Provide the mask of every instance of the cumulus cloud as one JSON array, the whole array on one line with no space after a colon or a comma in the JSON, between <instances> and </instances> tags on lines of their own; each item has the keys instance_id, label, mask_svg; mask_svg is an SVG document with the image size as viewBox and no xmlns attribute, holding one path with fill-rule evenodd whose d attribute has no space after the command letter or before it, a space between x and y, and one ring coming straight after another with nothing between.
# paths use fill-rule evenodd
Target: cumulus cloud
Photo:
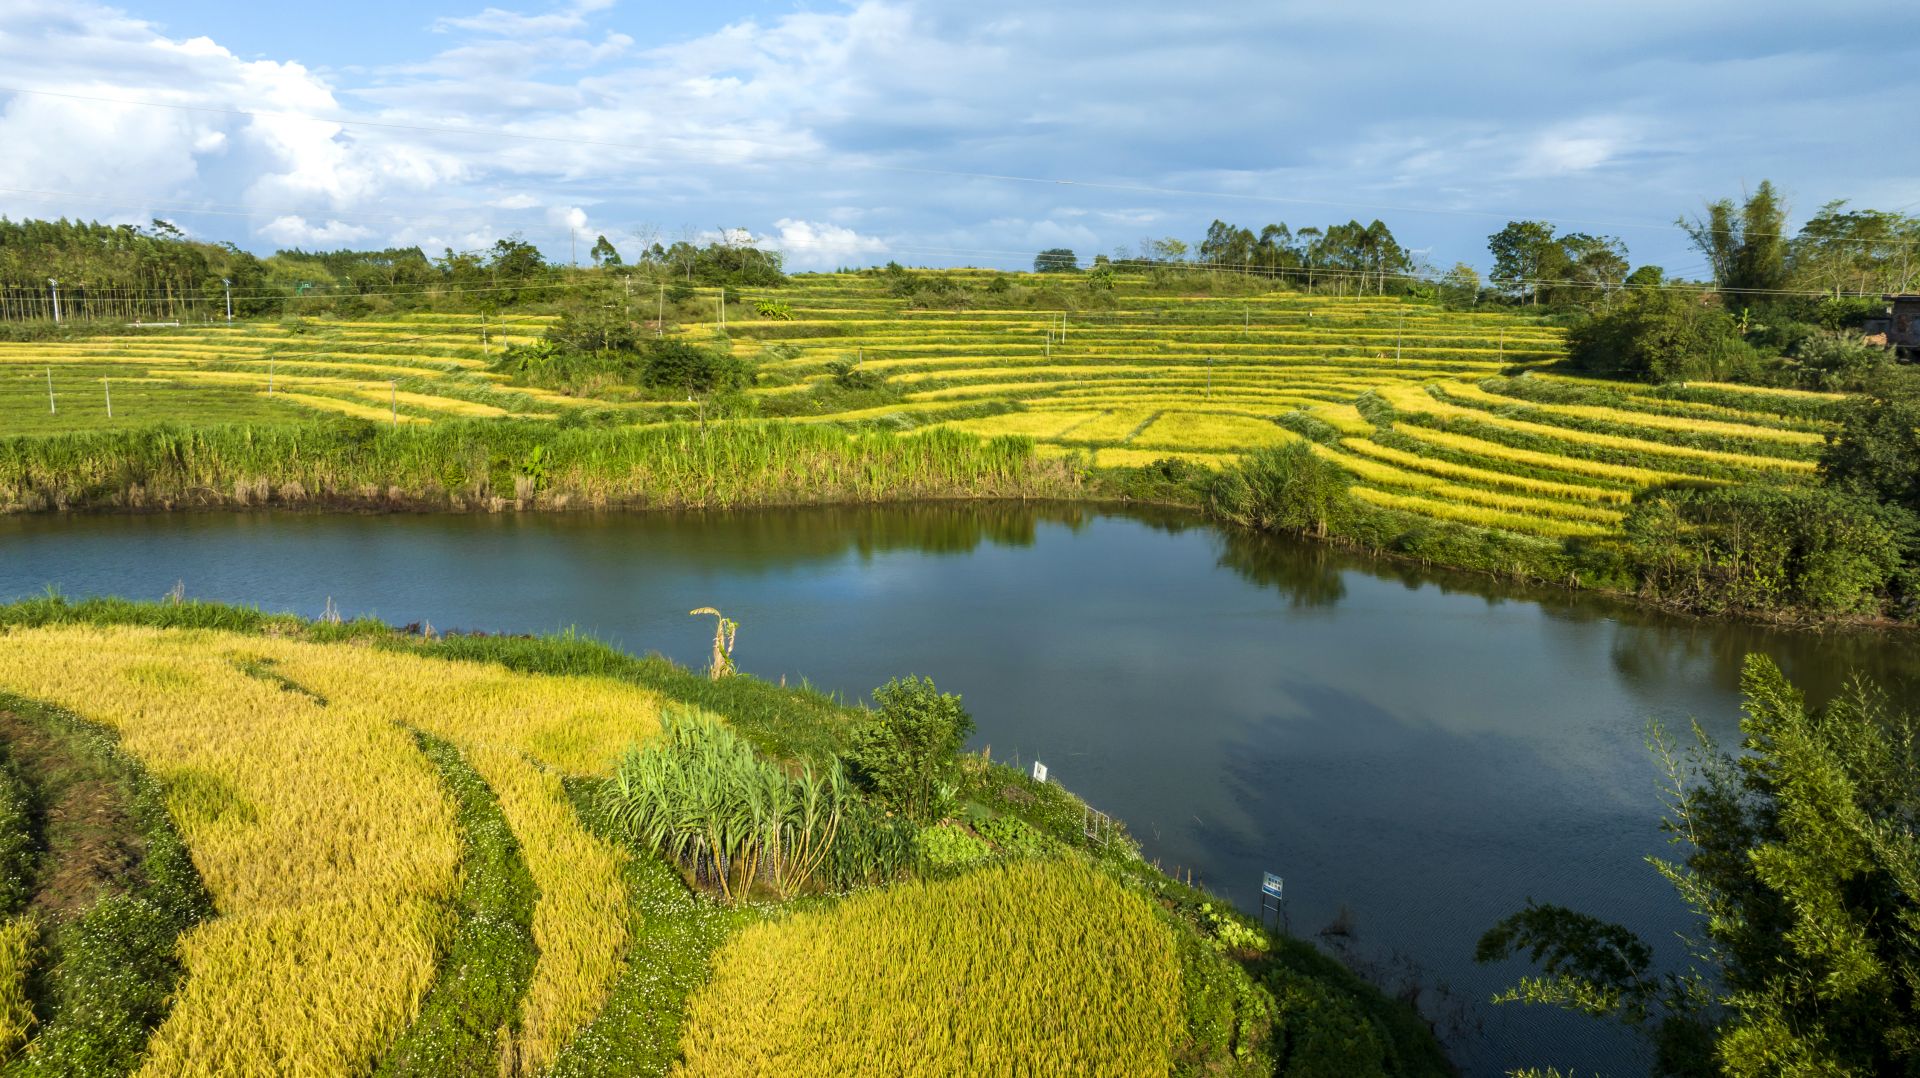
<instances>
[{"instance_id":1,"label":"cumulus cloud","mask_svg":"<svg viewBox=\"0 0 1920 1078\"><path fill-rule=\"evenodd\" d=\"M14 0L0 9L0 66L10 84L82 96L0 96L0 211L138 214L180 202L243 206L252 216L186 222L244 243L403 242L471 249L515 230L563 255L571 233L708 232L743 224L806 269L882 258L1019 265L1041 246L1106 251L1150 233L1196 239L1214 216L1250 226L1380 217L1437 261L1484 260L1484 237L1513 215L1624 235L1637 256L1663 260L1686 247L1671 217L1765 175L1808 210L1833 196L1913 202L1920 148L1860 133L1899 129L1920 91L1920 38L1887 37L1882 62L1861 65L1853 24L1884 20L1884 0L1846 0L1754 21L1735 0L1705 0L1676 9L1659 0L1540 12L1503 0L1443 8L1398 7L1391 19L1340 6L1169 7L1136 2L981 0L963 10L931 0L869 0L734 21L663 41L654 14L607 0L524 6L508 2L385 32L417 34L413 59L364 71L349 56L241 59L218 36L167 36L137 14L86 1ZM19 191L84 193L67 205ZM163 110L97 98L190 106Z\"/></svg>"},{"instance_id":2,"label":"cumulus cloud","mask_svg":"<svg viewBox=\"0 0 1920 1078\"><path fill-rule=\"evenodd\" d=\"M286 247L337 248L370 238L375 234L373 229L332 220L319 224L311 223L299 215L285 215L272 219L259 229L260 233L276 243Z\"/></svg>"},{"instance_id":3,"label":"cumulus cloud","mask_svg":"<svg viewBox=\"0 0 1920 1078\"><path fill-rule=\"evenodd\" d=\"M782 217L773 224L777 232L767 239L770 245L784 253L791 269L821 269L866 263L877 259L889 251L888 243L879 237L863 235L848 227L830 223Z\"/></svg>"}]
</instances>

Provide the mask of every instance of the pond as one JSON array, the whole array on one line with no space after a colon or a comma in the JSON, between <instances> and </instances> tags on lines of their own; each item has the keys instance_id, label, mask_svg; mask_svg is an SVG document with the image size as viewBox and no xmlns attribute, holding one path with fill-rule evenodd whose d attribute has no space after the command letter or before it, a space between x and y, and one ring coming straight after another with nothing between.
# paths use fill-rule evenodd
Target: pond
<instances>
[{"instance_id":1,"label":"pond","mask_svg":"<svg viewBox=\"0 0 1920 1078\"><path fill-rule=\"evenodd\" d=\"M330 600L341 613L452 629L539 632L575 627L633 652L657 651L695 667L705 662L712 621L685 612L711 604L741 623L736 656L743 671L861 698L894 675L922 672L963 697L995 759L1047 763L1053 777L1129 825L1150 856L1253 912L1263 871L1284 876L1291 931L1328 939L1390 977L1418 976L1430 1005L1471 1028L1453 1037L1455 1055L1473 1075L1531 1063L1618 1074L1644 1073L1648 1063L1631 1040L1598 1022L1484 1003L1519 970L1473 965L1477 935L1532 896L1628 923L1678 962L1682 910L1643 858L1662 852L1656 770L1643 744L1650 720L1683 731L1692 718L1721 740L1737 737L1739 661L1750 650L1771 654L1812 697L1827 697L1854 670L1904 692L1920 680L1920 659L1902 637L1807 633L1665 617L1604 600L1425 571L1206 525L1180 515L1071 506L989 504L695 514L376 516L259 513L0 518L0 600L41 592L157 598L182 581L187 595L318 615Z\"/></svg>"}]
</instances>

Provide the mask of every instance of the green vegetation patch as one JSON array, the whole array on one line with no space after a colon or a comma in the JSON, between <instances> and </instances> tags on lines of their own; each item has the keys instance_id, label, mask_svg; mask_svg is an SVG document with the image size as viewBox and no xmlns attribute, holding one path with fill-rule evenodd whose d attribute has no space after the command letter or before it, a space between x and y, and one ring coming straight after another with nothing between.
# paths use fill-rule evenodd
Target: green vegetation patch
<instances>
[{"instance_id":1,"label":"green vegetation patch","mask_svg":"<svg viewBox=\"0 0 1920 1078\"><path fill-rule=\"evenodd\" d=\"M413 1023L395 1042L375 1073L383 1076L472 1075L498 1068L506 1035L517 1024L520 1003L531 980L537 956L531 925L538 891L493 792L450 743L419 731L413 732L421 751L439 772L454 802L463 851L461 887L453 902L457 921L438 973Z\"/></svg>"},{"instance_id":2,"label":"green vegetation patch","mask_svg":"<svg viewBox=\"0 0 1920 1078\"><path fill-rule=\"evenodd\" d=\"M36 874L32 908L42 919L42 960L30 980L38 1033L4 1070L9 1075L108 1075L129 1073L137 1067L150 1035L166 1015L183 973L177 943L186 930L213 913L211 902L169 814L166 793L104 729L61 710L0 693L0 726L34 788L37 806L44 814L46 851Z\"/></svg>"}]
</instances>

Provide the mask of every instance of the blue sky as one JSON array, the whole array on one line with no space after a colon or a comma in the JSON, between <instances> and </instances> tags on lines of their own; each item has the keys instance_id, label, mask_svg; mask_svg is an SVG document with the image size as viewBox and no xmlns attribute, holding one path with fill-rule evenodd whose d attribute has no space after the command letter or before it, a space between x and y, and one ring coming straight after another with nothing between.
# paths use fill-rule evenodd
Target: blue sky
<instances>
[{"instance_id":1,"label":"blue sky","mask_svg":"<svg viewBox=\"0 0 1920 1078\"><path fill-rule=\"evenodd\" d=\"M243 5L197 0L100 5L83 0L0 1L0 213L142 222L155 215L248 248L410 245L473 250L516 231L562 260L603 232L623 248L743 227L805 269L885 261L1018 267L1044 246L1108 253L1165 235L1196 241L1215 216L1256 228L1380 217L1432 264L1486 263L1485 236L1514 216L1625 239L1634 259L1692 275L1704 269L1672 219L1770 177L1801 220L1831 198L1879 208L1920 210L1920 9L1899 0L1735 3L1730 0L1337 5L889 0L801 5L743 0L719 6L609 0Z\"/></svg>"}]
</instances>

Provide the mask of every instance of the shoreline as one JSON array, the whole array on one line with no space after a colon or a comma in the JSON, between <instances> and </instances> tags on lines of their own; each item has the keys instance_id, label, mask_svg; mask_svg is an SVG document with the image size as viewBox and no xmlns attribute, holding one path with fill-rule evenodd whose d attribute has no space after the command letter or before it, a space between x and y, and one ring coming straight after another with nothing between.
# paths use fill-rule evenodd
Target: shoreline
<instances>
[{"instance_id":1,"label":"shoreline","mask_svg":"<svg viewBox=\"0 0 1920 1078\"><path fill-rule=\"evenodd\" d=\"M713 503L640 497L617 501L576 500L563 493L531 499L490 498L478 504L389 490L288 499L272 496L230 497L208 487L205 496L189 500L24 509L0 506L0 521L11 519L218 514L262 511L302 516L577 516L661 513L726 513L786 510L956 508L1005 504L1027 507L1059 506L1104 511L1140 510L1176 514L1196 525L1303 543L1382 565L1407 567L1436 578L1451 576L1573 597L1591 597L1634 609L1688 621L1740 623L1807 633L1901 633L1918 628L1913 623L1881 617L1807 618L1788 612L1704 612L1619 589L1573 584L1536 575L1452 564L1367 545L1343 536L1265 532L1219 519L1195 502L1125 495L1099 489L1096 483L1080 482L1063 489L1034 492L929 493L887 493L855 498L770 498Z\"/></svg>"}]
</instances>

